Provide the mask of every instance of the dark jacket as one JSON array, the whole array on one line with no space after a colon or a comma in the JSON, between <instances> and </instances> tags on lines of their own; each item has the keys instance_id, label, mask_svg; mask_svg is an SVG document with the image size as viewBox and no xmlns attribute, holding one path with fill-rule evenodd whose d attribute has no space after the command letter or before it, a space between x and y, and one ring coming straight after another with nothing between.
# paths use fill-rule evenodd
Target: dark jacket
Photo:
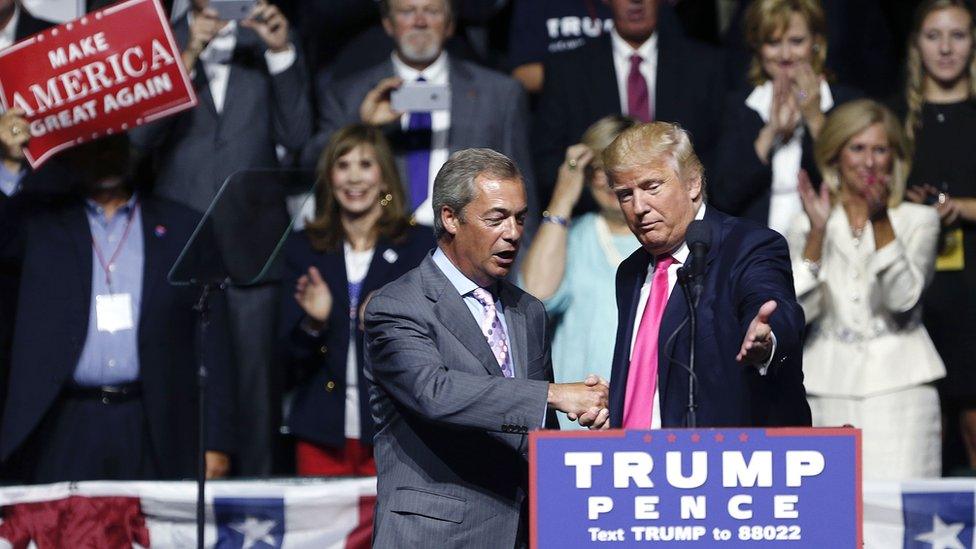
<instances>
[{"instance_id":1,"label":"dark jacket","mask_svg":"<svg viewBox=\"0 0 976 549\"><path fill-rule=\"evenodd\" d=\"M77 200L37 214L28 222L12 356L9 390L0 427L0 459L6 460L26 444L70 382L85 343L90 308L92 277L92 251L89 225L81 202ZM160 199L144 198L140 202L144 243L143 295L137 325L142 398L155 460L164 478L192 478L196 469L197 414L196 383L196 314L193 309L199 293L195 287L170 285L166 276L198 223L199 215L180 205ZM234 406L224 303L219 294L211 300L210 328L205 350L209 370L207 423L208 449L233 452ZM193 257L191 261L213 260Z\"/></svg>"},{"instance_id":2,"label":"dark jacket","mask_svg":"<svg viewBox=\"0 0 976 549\"><path fill-rule=\"evenodd\" d=\"M536 114L533 135L533 152L541 204L546 205L552 192L559 166L564 159L566 147L578 143L587 128L603 116L622 114L613 57L611 37L604 35L575 50L551 55L545 63L545 79ZM658 55L655 90L651 90L654 120L678 123L691 134L695 149L708 167L719 133L722 103L725 93L722 59L719 51L685 37L673 12L662 5L658 25ZM595 210L595 204L588 193L584 192L576 211L582 212Z\"/></svg>"},{"instance_id":3,"label":"dark jacket","mask_svg":"<svg viewBox=\"0 0 976 549\"><path fill-rule=\"evenodd\" d=\"M708 253L703 290L697 316L696 369L697 381L698 427L741 426L810 426L811 417L803 384L802 364L804 316L795 296L789 253L785 239L776 232L708 208L704 220L711 227L712 244ZM659 332L658 384L662 428L685 427L689 376L677 362L687 363L690 349L689 326L682 327L671 347L664 344L689 314L681 288L676 286L670 295ZM622 423L634 321L641 290L651 258L645 248L639 248L619 266L616 279L618 326L610 384L611 426L620 427ZM756 369L735 360L748 327L762 304L773 298L778 305L770 320L777 344L770 368L764 377Z\"/></svg>"},{"instance_id":4,"label":"dark jacket","mask_svg":"<svg viewBox=\"0 0 976 549\"><path fill-rule=\"evenodd\" d=\"M369 396L365 380L361 375L363 366L363 333L360 329L359 307L351 312L344 254L343 249L322 253L314 250L304 231L289 236L283 253L285 277L282 288L279 340L283 358L300 380L287 421L292 432L298 437L324 446L341 447L345 444L345 407L347 376L347 358L351 325L355 327L356 360L360 374L355 381L359 393L361 432L359 437L365 444L372 444L374 425L368 406ZM359 297L360 302L376 290L417 266L434 246L433 232L429 227L415 226L410 228L404 240L397 244L382 239L377 242ZM333 296L333 306L327 327L315 338L299 326L306 315L293 298L296 280L312 266L319 270Z\"/></svg>"},{"instance_id":5,"label":"dark jacket","mask_svg":"<svg viewBox=\"0 0 976 549\"><path fill-rule=\"evenodd\" d=\"M745 101L754 90L750 87L731 92L726 99L723 127L716 153L716 159L712 172L707 174L709 202L723 212L749 219L763 225L768 225L772 179L772 163L762 163L755 151L754 143L765 123L757 112L746 105ZM813 141L809 132L805 130L802 141L801 168L809 173L812 181L818 186L821 178L814 159ZM861 97L860 92L840 85L829 85L834 105L831 111L842 103Z\"/></svg>"}]
</instances>

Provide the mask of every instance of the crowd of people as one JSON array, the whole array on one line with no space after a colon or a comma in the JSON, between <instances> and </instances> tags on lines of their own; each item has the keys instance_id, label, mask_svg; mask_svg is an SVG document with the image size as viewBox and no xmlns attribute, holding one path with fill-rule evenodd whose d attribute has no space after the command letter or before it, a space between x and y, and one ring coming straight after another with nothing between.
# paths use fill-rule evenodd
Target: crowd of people
<instances>
[{"instance_id":1,"label":"crowd of people","mask_svg":"<svg viewBox=\"0 0 976 549\"><path fill-rule=\"evenodd\" d=\"M9 110L0 117L0 455L5 482L191 477L195 469L195 365L200 352L210 365L206 451L207 475L374 475L373 442L378 418L400 413L391 402L370 402L364 364L365 306L380 289L420 265L447 233L458 255L484 245L445 225L438 208L448 207L460 222L500 228L513 219L524 229L522 256L503 234L491 250L495 261L512 266L508 279L545 304L556 383L609 378L620 365L620 273L638 275L625 260L643 245L627 223L634 211L610 180L624 164L620 134L645 135L651 121L673 122L689 134L700 181L691 205L744 218L781 234L790 260L769 256L768 270L792 264L792 284L806 323L802 352L804 383L814 426L853 425L863 430L865 479L935 477L976 463L976 298L976 156L968 149L976 135L976 17L968 0L917 0L912 18L877 1L747 0L384 0L343 8L348 2L275 3L261 0L243 21L221 21L207 0L191 0L186 13L173 13L172 30L199 100L197 108L73 149L36 171L29 168L22 150L30 135L23 111ZM275 270L257 283L221 291L211 302L210 335L205 346L195 339L194 293L167 283L165 275L227 178L238 171L314 170L314 210L285 241ZM489 148L514 161L514 169L491 155L470 158L523 182L524 212L468 211L477 200L460 186L434 186L454 152ZM202 264L219 261L232 278L254 270L238 253L236 226L261 219L233 219L218 210L202 235L218 252L187 259ZM395 91L419 82L448 88L449 102L434 111L399 112L393 107ZM47 27L13 0L0 0L0 48ZM407 315L388 291L377 307L390 315ZM637 406L620 389L612 418ZM788 333L774 330L773 347L790 348ZM563 428L576 428L579 413L558 414ZM472 296L469 309L495 307ZM784 423L805 421L789 410Z\"/></svg>"}]
</instances>

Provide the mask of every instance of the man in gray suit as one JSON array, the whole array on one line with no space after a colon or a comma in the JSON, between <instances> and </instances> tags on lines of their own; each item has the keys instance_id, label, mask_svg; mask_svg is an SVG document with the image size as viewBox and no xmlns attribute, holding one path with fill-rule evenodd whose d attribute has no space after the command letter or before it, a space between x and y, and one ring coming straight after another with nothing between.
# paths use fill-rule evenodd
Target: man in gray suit
<instances>
[{"instance_id":1,"label":"man in gray suit","mask_svg":"<svg viewBox=\"0 0 976 549\"><path fill-rule=\"evenodd\" d=\"M359 122L382 127L394 147L412 209L419 223L429 225L433 223L429 198L434 177L450 153L470 147L488 147L499 151L513 159L524 175L530 215L527 219L531 235L538 211L528 135L529 116L527 99L521 85L505 75L449 55L444 49L444 41L454 33L454 14L450 0L381 0L382 24L395 43L395 51L389 60L346 77L318 87L319 129L303 153L303 164L313 167L334 130L351 123ZM396 112L391 105L391 93L399 88L419 82L450 87L450 109L424 112Z\"/></svg>"},{"instance_id":2,"label":"man in gray suit","mask_svg":"<svg viewBox=\"0 0 976 549\"><path fill-rule=\"evenodd\" d=\"M297 155L311 134L311 101L307 73L289 32L289 23L277 7L260 0L249 17L240 21L221 21L207 0L192 0L191 10L173 24L174 37L182 49L182 61L190 72L200 104L196 108L129 131L131 140L142 153L150 157L156 173L154 192L204 213L227 177L241 170L278 168L277 144ZM240 406L238 472L249 477L271 473L272 399L269 391L277 291L272 284L244 289L230 288L227 293ZM256 276L263 258L255 258L242 246L239 225L252 222L254 216L287 215L282 211L262 211L246 214L232 208L215 210L214 226L224 264L236 280L248 280ZM248 195L238 202L249 205L261 202Z\"/></svg>"},{"instance_id":3,"label":"man in gray suit","mask_svg":"<svg viewBox=\"0 0 976 549\"><path fill-rule=\"evenodd\" d=\"M593 375L581 383L553 384L546 312L541 302L504 280L514 262L520 244L527 207L522 177L512 160L490 149L469 149L453 154L437 175L433 189L434 227L439 247L415 269L381 289L370 299L365 316L366 376L370 381L370 404L377 427L373 448L378 470L378 495L374 524L374 547L517 547L526 543L527 433L533 429L556 425L553 410L563 411L594 429L607 424L607 383Z\"/></svg>"}]
</instances>

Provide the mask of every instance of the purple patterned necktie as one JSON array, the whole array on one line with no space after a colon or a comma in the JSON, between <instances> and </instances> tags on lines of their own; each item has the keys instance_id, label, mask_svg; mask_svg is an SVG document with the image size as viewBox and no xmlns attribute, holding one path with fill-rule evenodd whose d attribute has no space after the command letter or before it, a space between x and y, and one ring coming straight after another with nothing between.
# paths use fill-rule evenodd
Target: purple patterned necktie
<instances>
[{"instance_id":1,"label":"purple patterned necktie","mask_svg":"<svg viewBox=\"0 0 976 549\"><path fill-rule=\"evenodd\" d=\"M634 53L630 58L631 64L627 82L628 115L637 119L643 122L649 122L653 120L650 104L650 96L646 80L640 70L640 66L643 61L642 57Z\"/></svg>"},{"instance_id":2,"label":"purple patterned necktie","mask_svg":"<svg viewBox=\"0 0 976 549\"><path fill-rule=\"evenodd\" d=\"M410 193L411 212L417 209L427 199L431 148L432 128L432 117L431 112L410 112L408 122L408 149L406 155L406 169L408 178ZM417 79L418 83L426 80L422 76Z\"/></svg>"},{"instance_id":3,"label":"purple patterned necktie","mask_svg":"<svg viewBox=\"0 0 976 549\"><path fill-rule=\"evenodd\" d=\"M514 377L509 360L509 350L505 332L497 313L493 297L485 288L478 288L472 292L474 296L485 308L485 316L481 328L505 377Z\"/></svg>"}]
</instances>

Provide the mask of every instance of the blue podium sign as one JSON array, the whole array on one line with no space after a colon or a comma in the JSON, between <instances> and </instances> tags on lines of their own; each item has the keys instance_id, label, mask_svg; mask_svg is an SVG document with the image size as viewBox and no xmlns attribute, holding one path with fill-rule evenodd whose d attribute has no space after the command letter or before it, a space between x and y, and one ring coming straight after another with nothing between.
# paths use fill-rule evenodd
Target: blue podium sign
<instances>
[{"instance_id":1,"label":"blue podium sign","mask_svg":"<svg viewBox=\"0 0 976 549\"><path fill-rule=\"evenodd\" d=\"M860 430L848 428L718 429L584 432L541 431L530 434L530 525L531 547L540 549L599 546L638 546L647 543L675 542L684 547L762 547L775 546L849 548L862 547Z\"/></svg>"}]
</instances>

